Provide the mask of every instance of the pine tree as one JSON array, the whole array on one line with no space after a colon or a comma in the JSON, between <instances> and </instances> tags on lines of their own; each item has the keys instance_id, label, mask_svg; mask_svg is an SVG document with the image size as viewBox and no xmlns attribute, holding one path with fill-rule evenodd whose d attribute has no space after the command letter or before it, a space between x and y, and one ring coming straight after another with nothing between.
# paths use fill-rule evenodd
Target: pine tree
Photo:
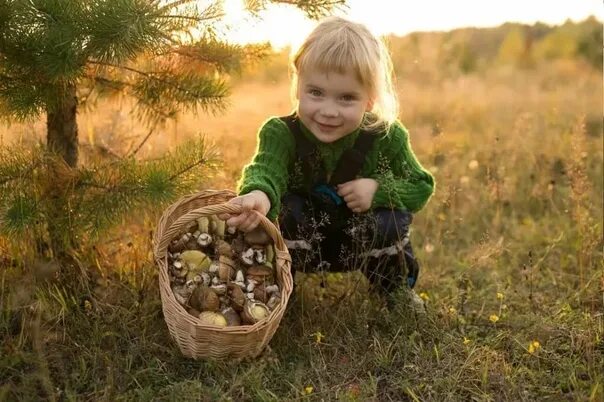
<instances>
[{"instance_id":1,"label":"pine tree","mask_svg":"<svg viewBox=\"0 0 604 402\"><path fill-rule=\"evenodd\" d=\"M179 155L169 155L160 160L149 162L136 161L134 157L140 146L125 157L103 165L78 166L78 131L76 117L79 108L85 106L92 94L121 93L134 99L136 115L152 130L182 112L191 110L218 113L224 109L228 95L226 76L239 70L243 63L267 54L269 45L236 45L223 40L214 29L223 16L221 0L0 0L0 115L10 122L45 116L47 128L46 148L31 150L8 149L0 153L0 227L6 233L24 232L28 227L40 244L45 235L55 256L76 245L78 236L96 231L114 221L117 216L141 204L174 198L191 185L194 169L211 166L212 156L202 142L184 147ZM312 18L321 17L345 0L246 0L250 12L256 13L271 3L285 3L299 8ZM38 253L45 248L38 245ZM49 156L48 151L59 157Z\"/></svg>"},{"instance_id":2,"label":"pine tree","mask_svg":"<svg viewBox=\"0 0 604 402\"><path fill-rule=\"evenodd\" d=\"M47 123L47 146L61 154L70 167L76 166L78 159L76 112L79 106L95 90L121 91L135 99L140 117L152 124L174 117L179 111L200 108L209 111L221 111L228 92L223 75L239 68L242 62L266 51L266 46L240 46L221 41L215 33L214 26L223 16L220 1L170 0L0 0L0 113L10 119L20 119L45 114ZM271 2L292 4L302 9L311 17L321 16L344 0L280 0ZM257 13L270 2L266 0L247 0L248 8Z\"/></svg>"}]
</instances>

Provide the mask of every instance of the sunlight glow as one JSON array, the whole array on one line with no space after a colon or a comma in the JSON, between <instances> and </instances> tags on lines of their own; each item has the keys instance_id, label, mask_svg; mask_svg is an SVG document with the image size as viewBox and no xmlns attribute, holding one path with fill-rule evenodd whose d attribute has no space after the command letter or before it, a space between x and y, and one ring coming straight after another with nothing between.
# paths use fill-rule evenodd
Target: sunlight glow
<instances>
[{"instance_id":1,"label":"sunlight glow","mask_svg":"<svg viewBox=\"0 0 604 402\"><path fill-rule=\"evenodd\" d=\"M497 26L505 22L515 22L532 24L538 21L553 25L561 24L568 19L578 22L593 14L601 22L604 18L604 7L600 0L546 1L509 0L505 1L463 0L452 1L446 0L423 0L419 2L403 2L399 0L348 0L348 10L335 13L366 24L374 32L379 35L390 34L402 35L417 31L444 31L462 27L488 27ZM303 13L292 6L272 4L256 18L244 12L244 0L224 0L224 9L226 13L225 23L229 30L228 38L234 42L243 44L269 41L272 45L278 48L289 45L297 46L316 23L308 20Z\"/></svg>"}]
</instances>

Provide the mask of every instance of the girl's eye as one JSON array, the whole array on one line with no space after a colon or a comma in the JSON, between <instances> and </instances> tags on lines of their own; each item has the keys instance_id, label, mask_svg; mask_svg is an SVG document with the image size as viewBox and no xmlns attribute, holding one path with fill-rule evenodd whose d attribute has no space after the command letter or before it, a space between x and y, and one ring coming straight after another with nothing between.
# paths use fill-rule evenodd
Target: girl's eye
<instances>
[{"instance_id":1,"label":"girl's eye","mask_svg":"<svg viewBox=\"0 0 604 402\"><path fill-rule=\"evenodd\" d=\"M321 96L321 91L320 91L316 89L310 89L309 92L310 95L315 96Z\"/></svg>"},{"instance_id":2,"label":"girl's eye","mask_svg":"<svg viewBox=\"0 0 604 402\"><path fill-rule=\"evenodd\" d=\"M357 99L352 95L343 95L341 99L345 102L351 102Z\"/></svg>"}]
</instances>

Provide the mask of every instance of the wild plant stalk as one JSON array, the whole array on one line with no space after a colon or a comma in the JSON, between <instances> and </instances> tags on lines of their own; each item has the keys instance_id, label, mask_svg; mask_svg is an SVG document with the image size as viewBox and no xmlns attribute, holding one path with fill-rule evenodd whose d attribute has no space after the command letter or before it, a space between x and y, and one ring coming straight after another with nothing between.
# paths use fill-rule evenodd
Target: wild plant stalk
<instances>
[{"instance_id":1,"label":"wild plant stalk","mask_svg":"<svg viewBox=\"0 0 604 402\"><path fill-rule=\"evenodd\" d=\"M590 208L590 185L586 171L586 164L588 155L585 136L585 118L581 117L579 121L574 126L570 134L570 156L568 176L570 187L571 215L578 233L578 242L576 256L579 273L579 286L583 289L585 282L585 267L592 267L592 251L599 241L598 236L597 225L594 224Z\"/></svg>"}]
</instances>

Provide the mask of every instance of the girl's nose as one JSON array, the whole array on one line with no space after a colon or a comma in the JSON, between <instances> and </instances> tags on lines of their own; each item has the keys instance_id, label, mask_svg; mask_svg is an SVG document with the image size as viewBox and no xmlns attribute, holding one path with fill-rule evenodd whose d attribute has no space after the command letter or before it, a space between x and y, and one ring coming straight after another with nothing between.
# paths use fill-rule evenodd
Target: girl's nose
<instances>
[{"instance_id":1,"label":"girl's nose","mask_svg":"<svg viewBox=\"0 0 604 402\"><path fill-rule=\"evenodd\" d=\"M328 102L329 103L324 104L322 108L320 110L321 115L325 117L337 117L338 113L338 109L332 103Z\"/></svg>"}]
</instances>

